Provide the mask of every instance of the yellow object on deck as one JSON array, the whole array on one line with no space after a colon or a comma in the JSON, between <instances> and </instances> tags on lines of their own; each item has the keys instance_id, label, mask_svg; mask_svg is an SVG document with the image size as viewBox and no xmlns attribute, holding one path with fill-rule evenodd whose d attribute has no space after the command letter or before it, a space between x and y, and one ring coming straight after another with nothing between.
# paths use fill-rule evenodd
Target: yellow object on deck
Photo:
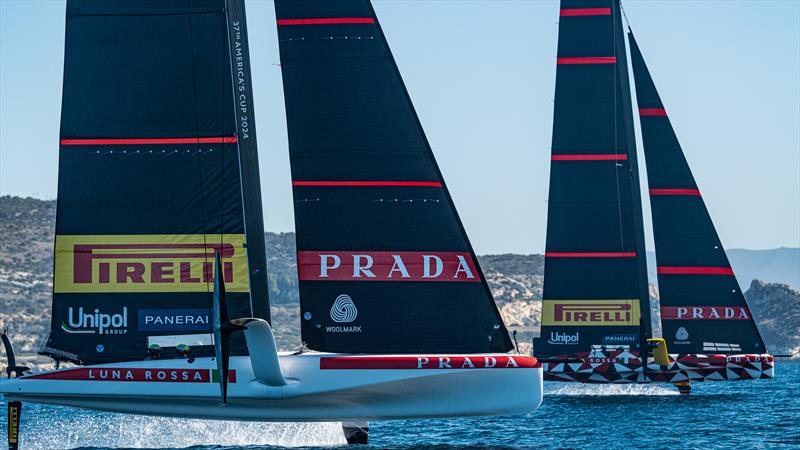
<instances>
[{"instance_id":1,"label":"yellow object on deck","mask_svg":"<svg viewBox=\"0 0 800 450\"><path fill-rule=\"evenodd\" d=\"M662 366L666 366L669 365L669 357L667 348L667 344L664 338L651 338L647 340L648 345L652 350L653 355L654 359L654 362Z\"/></svg>"}]
</instances>

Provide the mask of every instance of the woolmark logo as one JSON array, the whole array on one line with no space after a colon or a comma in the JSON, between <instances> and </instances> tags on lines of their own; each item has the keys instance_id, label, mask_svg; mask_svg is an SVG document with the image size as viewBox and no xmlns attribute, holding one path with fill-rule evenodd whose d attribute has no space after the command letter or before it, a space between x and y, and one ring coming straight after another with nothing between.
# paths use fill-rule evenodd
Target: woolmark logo
<instances>
[{"instance_id":1,"label":"woolmark logo","mask_svg":"<svg viewBox=\"0 0 800 450\"><path fill-rule=\"evenodd\" d=\"M223 275L227 290L235 292L247 292L248 286L245 241L244 235L130 235L84 236L58 235L56 239L55 284L54 289L56 293L127 292L206 292L214 277L214 259L217 254L222 258Z\"/></svg>"},{"instance_id":2,"label":"woolmark logo","mask_svg":"<svg viewBox=\"0 0 800 450\"><path fill-rule=\"evenodd\" d=\"M127 307L122 307L122 313L118 314L106 314L97 308L92 311L80 307L76 310L69 306L67 321L62 323L62 330L69 334L88 334L111 335L121 335L127 333L128 312Z\"/></svg>"},{"instance_id":3,"label":"woolmark logo","mask_svg":"<svg viewBox=\"0 0 800 450\"><path fill-rule=\"evenodd\" d=\"M332 306L330 311L330 315L333 320L338 323L349 323L354 321L357 316L357 309L350 296L345 294L342 294L337 297Z\"/></svg>"}]
</instances>

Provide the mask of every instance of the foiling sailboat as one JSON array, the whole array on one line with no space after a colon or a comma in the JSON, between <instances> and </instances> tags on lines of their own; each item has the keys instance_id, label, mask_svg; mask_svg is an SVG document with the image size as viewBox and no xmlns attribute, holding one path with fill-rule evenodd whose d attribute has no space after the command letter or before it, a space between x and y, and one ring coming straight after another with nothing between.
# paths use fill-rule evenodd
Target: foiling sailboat
<instances>
[{"instance_id":1,"label":"foiling sailboat","mask_svg":"<svg viewBox=\"0 0 800 450\"><path fill-rule=\"evenodd\" d=\"M369 1L275 1L288 124L297 239L303 350L278 354L271 327L247 32L243 0L67 1L66 34L51 332L41 353L79 366L33 374L15 364L9 344L9 379L0 381L0 391L9 402L10 442L16 446L21 402L36 402L125 413L213 419L264 421L345 421L349 442L366 441L366 420L515 414L533 411L542 400L542 368L534 357L509 353L513 347Z\"/></svg>"},{"instance_id":2,"label":"foiling sailboat","mask_svg":"<svg viewBox=\"0 0 800 450\"><path fill-rule=\"evenodd\" d=\"M688 395L692 382L773 378L773 355L769 355L742 293L632 32L628 33L647 171L655 241L663 339L653 339L644 242L644 231L627 54L619 0L561 0L556 85L541 333L534 343L534 354L543 362L545 380L591 383L672 383Z\"/></svg>"}]
</instances>

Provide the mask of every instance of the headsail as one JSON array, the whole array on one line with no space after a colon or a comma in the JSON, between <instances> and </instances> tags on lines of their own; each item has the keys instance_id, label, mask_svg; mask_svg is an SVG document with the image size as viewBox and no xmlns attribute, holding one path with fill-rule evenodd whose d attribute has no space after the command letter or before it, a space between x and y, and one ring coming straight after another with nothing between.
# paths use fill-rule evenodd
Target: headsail
<instances>
[{"instance_id":1,"label":"headsail","mask_svg":"<svg viewBox=\"0 0 800 450\"><path fill-rule=\"evenodd\" d=\"M633 34L629 36L647 169L653 221L663 329L670 351L683 354L696 353L765 353L766 349L745 300L679 143Z\"/></svg>"},{"instance_id":2,"label":"headsail","mask_svg":"<svg viewBox=\"0 0 800 450\"><path fill-rule=\"evenodd\" d=\"M125 0L112 2L68 0L55 253L54 290L51 333L43 352L58 358L87 363L142 359L151 338L168 335L178 344L206 344L194 354L214 354L210 344L214 254L220 253L232 315L269 317L266 291L263 234L258 184L243 9L242 0L162 1ZM234 354L246 352L242 338L231 347Z\"/></svg>"},{"instance_id":3,"label":"headsail","mask_svg":"<svg viewBox=\"0 0 800 450\"><path fill-rule=\"evenodd\" d=\"M541 335L533 344L536 357L585 356L594 350L625 348L636 356L640 353L643 340L650 332L649 299L647 286L641 205L625 45L618 0L561 0L554 119L552 148Z\"/></svg>"},{"instance_id":4,"label":"headsail","mask_svg":"<svg viewBox=\"0 0 800 450\"><path fill-rule=\"evenodd\" d=\"M275 0L288 126L296 222L303 341L313 350L340 352L427 353L434 352L505 352L513 347L447 190L375 14L368 0L308 1Z\"/></svg>"}]
</instances>

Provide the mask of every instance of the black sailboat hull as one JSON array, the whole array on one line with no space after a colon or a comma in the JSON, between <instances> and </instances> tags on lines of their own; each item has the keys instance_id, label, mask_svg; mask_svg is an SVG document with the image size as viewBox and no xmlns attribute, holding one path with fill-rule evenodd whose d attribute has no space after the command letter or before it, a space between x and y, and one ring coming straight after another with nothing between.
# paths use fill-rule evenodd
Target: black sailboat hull
<instances>
[{"instance_id":1,"label":"black sailboat hull","mask_svg":"<svg viewBox=\"0 0 800 450\"><path fill-rule=\"evenodd\" d=\"M647 370L643 371L641 359L633 357L626 358L618 352L608 352L602 355L581 355L577 358L567 359L563 362L552 360L543 364L545 381L576 382L591 384L660 383L673 384L687 382L748 380L774 378L774 357L768 354L728 355L713 355L693 354L683 355L671 354L669 365L661 366L655 363L652 358L648 359Z\"/></svg>"}]
</instances>

